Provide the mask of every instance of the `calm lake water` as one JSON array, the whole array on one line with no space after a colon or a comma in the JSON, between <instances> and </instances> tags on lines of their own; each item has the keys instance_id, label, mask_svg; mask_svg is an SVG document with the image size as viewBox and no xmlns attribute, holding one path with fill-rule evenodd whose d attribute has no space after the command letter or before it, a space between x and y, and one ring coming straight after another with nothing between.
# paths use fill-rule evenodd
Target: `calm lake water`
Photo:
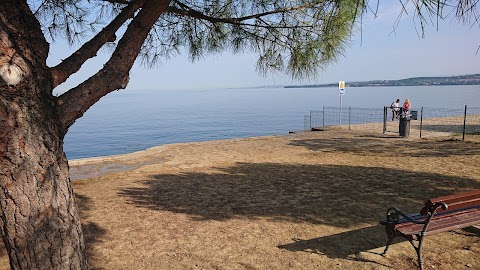
<instances>
[{"instance_id":1,"label":"calm lake water","mask_svg":"<svg viewBox=\"0 0 480 270\"><path fill-rule=\"evenodd\" d=\"M71 127L65 139L64 149L69 159L123 154L146 149L155 146L173 143L201 141L269 135L285 134L289 131L298 131L304 129L304 116L309 114L310 110L322 110L323 106L339 106L338 88L249 88L249 89L142 91L125 90L112 93L102 99ZM343 107L380 108L388 106L398 97L402 101L408 97L415 108L425 107L461 109L465 106L480 107L480 86L428 86L426 87L375 87L347 88L342 100Z\"/></svg>"}]
</instances>

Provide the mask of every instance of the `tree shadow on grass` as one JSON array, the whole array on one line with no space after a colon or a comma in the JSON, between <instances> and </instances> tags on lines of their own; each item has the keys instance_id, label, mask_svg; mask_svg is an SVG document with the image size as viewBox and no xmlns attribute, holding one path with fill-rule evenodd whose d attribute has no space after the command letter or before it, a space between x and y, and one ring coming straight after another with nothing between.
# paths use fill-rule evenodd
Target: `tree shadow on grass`
<instances>
[{"instance_id":1,"label":"tree shadow on grass","mask_svg":"<svg viewBox=\"0 0 480 270\"><path fill-rule=\"evenodd\" d=\"M259 164L241 163L233 167L219 168L217 173L200 173L166 174L154 175L150 178L140 182L144 187L125 188L119 191L120 195L128 198L131 204L151 209L186 214L197 220L226 220L234 217L261 218L281 221L304 222L329 225L346 228L367 223L377 223L383 216L388 207L396 206L407 211L419 211L425 199L467 190L480 188L480 182L473 179L429 173L414 172L376 167L344 166L334 165L306 165L263 163Z\"/></svg>"},{"instance_id":2,"label":"tree shadow on grass","mask_svg":"<svg viewBox=\"0 0 480 270\"><path fill-rule=\"evenodd\" d=\"M434 131L439 132L447 132L462 133L464 128L463 123L463 121L457 124L423 124L422 126L422 130ZM480 125L476 125L468 124L465 126L465 130L466 134L473 134L477 133L480 129Z\"/></svg>"},{"instance_id":3,"label":"tree shadow on grass","mask_svg":"<svg viewBox=\"0 0 480 270\"><path fill-rule=\"evenodd\" d=\"M414 172L376 167L345 166L335 165L307 165L263 163L259 164L241 163L231 167L218 168L216 173L204 173L158 174L140 182L143 187L125 188L118 193L128 198L130 204L155 210L186 214L195 220L225 220L236 217L253 219L261 218L276 222L283 221L334 226L344 232L312 239L295 239L293 243L287 243L278 247L292 251L303 251L321 254L334 258L347 258L351 255L363 251L384 246L387 238L383 227L378 225L379 220L384 218L386 210L393 205L407 212L418 212L426 199L474 189L480 189L480 182L473 179L429 173ZM354 226L363 228L351 230ZM377 225L365 227L366 224Z\"/></svg>"},{"instance_id":4,"label":"tree shadow on grass","mask_svg":"<svg viewBox=\"0 0 480 270\"><path fill-rule=\"evenodd\" d=\"M358 136L354 138L347 138L343 137L337 138L329 138L298 140L292 140L289 144L295 146L305 147L311 151L322 152L338 152L338 151L368 156L382 156L395 158L402 157L442 157L462 155L480 155L480 146L475 143L470 143L451 140L434 141L430 140L426 141L422 140L408 140L401 138L388 138L381 140L377 137Z\"/></svg>"},{"instance_id":5,"label":"tree shadow on grass","mask_svg":"<svg viewBox=\"0 0 480 270\"><path fill-rule=\"evenodd\" d=\"M230 167L217 168L215 172L209 173L187 172L176 174L161 174L153 175L148 179L140 181L141 187L125 188L119 191L120 196L125 196L130 204L155 210L186 214L195 220L226 220L232 218L266 219L275 222L307 223L332 226L338 228L339 233L312 239L294 239L292 243L286 243L277 247L291 251L302 251L320 254L333 258L349 258L352 254L384 246L387 239L384 228L377 223L385 217L386 210L391 206L395 206L407 212L418 212L426 199L480 188L480 182L474 179L430 173L415 172L377 167L371 167L336 165L311 165L260 163L240 163Z\"/></svg>"},{"instance_id":6,"label":"tree shadow on grass","mask_svg":"<svg viewBox=\"0 0 480 270\"><path fill-rule=\"evenodd\" d=\"M378 225L376 226L366 227L325 236L312 239L292 239L293 242L287 244L279 245L278 248L285 249L292 252L305 252L325 255L331 258L345 258L358 259L355 257L351 257L361 251L373 250L386 245L387 239L384 226ZM480 229L473 227L466 227L452 232L454 233L476 237L480 237ZM396 237L394 243L402 242L407 240L401 237ZM370 252L379 255L383 252L383 248L378 253Z\"/></svg>"},{"instance_id":7,"label":"tree shadow on grass","mask_svg":"<svg viewBox=\"0 0 480 270\"><path fill-rule=\"evenodd\" d=\"M90 267L90 269L102 269L95 267L96 263L95 255L94 251L94 247L102 242L102 238L107 231L94 222L82 222L82 228L84 235L85 246L87 255L87 259ZM86 220L89 216L89 212L91 208L92 203L90 198L86 196L75 193L76 202L81 220Z\"/></svg>"},{"instance_id":8,"label":"tree shadow on grass","mask_svg":"<svg viewBox=\"0 0 480 270\"><path fill-rule=\"evenodd\" d=\"M347 258L361 251L371 250L385 245L386 241L386 236L384 226L373 226L354 230L350 230L345 232L312 239L292 239L294 242L278 246L278 248L285 249L294 252L305 252L325 255L331 258Z\"/></svg>"}]
</instances>

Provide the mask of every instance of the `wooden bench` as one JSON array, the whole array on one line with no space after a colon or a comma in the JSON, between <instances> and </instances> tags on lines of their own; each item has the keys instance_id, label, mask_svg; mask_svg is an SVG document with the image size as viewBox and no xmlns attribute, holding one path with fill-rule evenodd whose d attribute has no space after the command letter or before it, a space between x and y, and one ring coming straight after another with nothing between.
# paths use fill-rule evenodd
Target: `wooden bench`
<instances>
[{"instance_id":1,"label":"wooden bench","mask_svg":"<svg viewBox=\"0 0 480 270\"><path fill-rule=\"evenodd\" d=\"M380 221L380 224L385 225L388 239L383 255L386 253L390 245L396 237L404 237L410 242L417 252L419 268L423 269L422 251L421 250L423 241L425 236L467 227L480 224L480 190L475 190L469 192L440 197L427 200L424 206L419 213L406 214L394 207L388 209L385 220Z\"/></svg>"}]
</instances>

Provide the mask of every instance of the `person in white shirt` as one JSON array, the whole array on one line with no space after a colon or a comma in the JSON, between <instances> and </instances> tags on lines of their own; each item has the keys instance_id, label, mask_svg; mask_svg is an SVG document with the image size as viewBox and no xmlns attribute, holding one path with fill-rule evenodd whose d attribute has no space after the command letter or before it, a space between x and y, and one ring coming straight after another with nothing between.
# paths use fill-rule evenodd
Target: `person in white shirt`
<instances>
[{"instance_id":1,"label":"person in white shirt","mask_svg":"<svg viewBox=\"0 0 480 270\"><path fill-rule=\"evenodd\" d=\"M395 118L398 119L400 114L399 115L400 109L400 104L399 106L400 99L395 99L397 100L392 103L390 108L392 109L392 120L393 122Z\"/></svg>"}]
</instances>

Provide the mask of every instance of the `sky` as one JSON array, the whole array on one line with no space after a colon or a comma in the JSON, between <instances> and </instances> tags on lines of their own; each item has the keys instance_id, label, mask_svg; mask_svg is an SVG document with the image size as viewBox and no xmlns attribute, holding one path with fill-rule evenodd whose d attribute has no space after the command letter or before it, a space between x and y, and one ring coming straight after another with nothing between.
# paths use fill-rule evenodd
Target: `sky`
<instances>
[{"instance_id":1,"label":"sky","mask_svg":"<svg viewBox=\"0 0 480 270\"><path fill-rule=\"evenodd\" d=\"M256 87L277 85L337 83L339 81L359 81L388 79L399 79L424 76L448 76L480 73L480 25L471 26L456 22L452 16L436 24L436 19L425 28L425 37L422 38L418 31L418 20L414 20L411 12L403 16L397 28L395 22L402 8L398 0L381 0L376 19L371 11L364 15L361 30L353 35L343 55L339 59L317 74L316 78L300 81L292 80L289 74L270 73L266 76L258 74L255 69L257 56L253 54L233 54L229 52L208 56L201 60L192 63L185 54L170 58L155 68L143 68L137 60L130 74L130 82L126 89L133 90L154 90L211 89ZM73 75L63 84L57 88L55 92L63 92L77 85L100 69L108 56L108 52L104 51L95 59L89 60L78 73ZM52 43L51 52L47 63L52 66L70 55L75 49L61 42Z\"/></svg>"}]
</instances>

